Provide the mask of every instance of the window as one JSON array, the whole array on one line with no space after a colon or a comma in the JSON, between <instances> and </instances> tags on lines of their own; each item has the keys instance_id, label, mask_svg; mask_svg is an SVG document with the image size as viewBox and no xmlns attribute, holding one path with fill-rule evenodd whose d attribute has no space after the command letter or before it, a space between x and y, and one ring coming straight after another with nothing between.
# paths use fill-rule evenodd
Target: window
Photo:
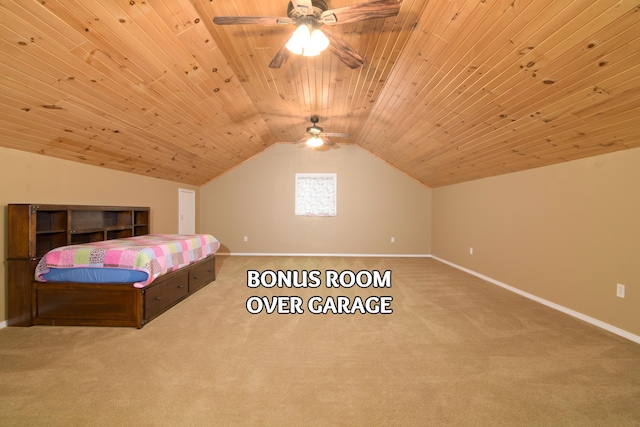
<instances>
[{"instance_id":1,"label":"window","mask_svg":"<svg viewBox=\"0 0 640 427\"><path fill-rule=\"evenodd\" d=\"M296 173L295 203L295 215L308 216L336 216L336 205L337 175L334 173Z\"/></svg>"}]
</instances>

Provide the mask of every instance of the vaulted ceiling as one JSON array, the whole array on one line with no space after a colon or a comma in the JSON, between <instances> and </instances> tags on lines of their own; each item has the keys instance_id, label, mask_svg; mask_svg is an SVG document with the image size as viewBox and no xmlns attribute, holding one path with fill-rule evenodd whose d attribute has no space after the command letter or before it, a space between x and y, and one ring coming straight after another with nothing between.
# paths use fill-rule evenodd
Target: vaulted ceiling
<instances>
[{"instance_id":1,"label":"vaulted ceiling","mask_svg":"<svg viewBox=\"0 0 640 427\"><path fill-rule=\"evenodd\" d=\"M245 0L0 0L0 146L196 185L203 184L276 143L292 143L301 139L315 114L325 131L351 134L333 142L355 144L430 187L437 187L640 146L640 3L636 1L594 0L403 0L398 16L330 26L332 31L365 58L362 67L351 69L329 50L316 57L291 56L279 69L269 68L270 61L295 28L291 25L214 25L213 17L232 15L287 16L288 0L255 1ZM364 3L369 0L325 0L330 9Z\"/></svg>"}]
</instances>

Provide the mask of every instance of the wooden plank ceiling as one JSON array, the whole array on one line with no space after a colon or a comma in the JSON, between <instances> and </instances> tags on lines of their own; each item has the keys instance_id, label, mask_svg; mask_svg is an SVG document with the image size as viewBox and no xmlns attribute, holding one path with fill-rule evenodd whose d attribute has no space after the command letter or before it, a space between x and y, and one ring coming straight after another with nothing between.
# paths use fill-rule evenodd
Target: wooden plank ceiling
<instances>
[{"instance_id":1,"label":"wooden plank ceiling","mask_svg":"<svg viewBox=\"0 0 640 427\"><path fill-rule=\"evenodd\" d=\"M288 0L259 1L241 0L0 0L0 146L196 185L203 184L276 143L299 141L314 114L326 132L350 133L351 137L333 141L358 145L431 188L640 146L640 1L590 0L404 0L396 17L331 26L331 30L365 58L364 66L351 70L329 51L312 58L291 56L280 69L268 68L269 61L293 31L293 26L216 26L211 19L221 15L286 16ZM362 3L368 0L325 0L331 9Z\"/></svg>"}]
</instances>

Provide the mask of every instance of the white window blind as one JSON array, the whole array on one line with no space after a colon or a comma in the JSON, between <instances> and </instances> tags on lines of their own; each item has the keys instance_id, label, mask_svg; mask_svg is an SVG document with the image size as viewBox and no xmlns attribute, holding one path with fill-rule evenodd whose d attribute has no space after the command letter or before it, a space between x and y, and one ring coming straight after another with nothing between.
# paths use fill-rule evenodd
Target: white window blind
<instances>
[{"instance_id":1,"label":"white window blind","mask_svg":"<svg viewBox=\"0 0 640 427\"><path fill-rule=\"evenodd\" d=\"M336 216L337 206L337 175L334 173L296 173L295 202L295 215L306 216Z\"/></svg>"}]
</instances>

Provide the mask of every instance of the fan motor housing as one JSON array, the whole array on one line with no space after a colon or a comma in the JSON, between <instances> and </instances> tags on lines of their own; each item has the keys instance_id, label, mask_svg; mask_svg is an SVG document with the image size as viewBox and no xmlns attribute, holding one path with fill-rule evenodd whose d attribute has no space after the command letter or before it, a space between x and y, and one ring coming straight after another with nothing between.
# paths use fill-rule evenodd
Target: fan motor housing
<instances>
[{"instance_id":1,"label":"fan motor housing","mask_svg":"<svg viewBox=\"0 0 640 427\"><path fill-rule=\"evenodd\" d=\"M322 0L312 0L313 12L306 17L312 16L319 20L322 13L328 9L327 4ZM287 12L287 16L293 20L297 20L305 17L306 16L300 13L294 6L292 2L289 2Z\"/></svg>"}]
</instances>

